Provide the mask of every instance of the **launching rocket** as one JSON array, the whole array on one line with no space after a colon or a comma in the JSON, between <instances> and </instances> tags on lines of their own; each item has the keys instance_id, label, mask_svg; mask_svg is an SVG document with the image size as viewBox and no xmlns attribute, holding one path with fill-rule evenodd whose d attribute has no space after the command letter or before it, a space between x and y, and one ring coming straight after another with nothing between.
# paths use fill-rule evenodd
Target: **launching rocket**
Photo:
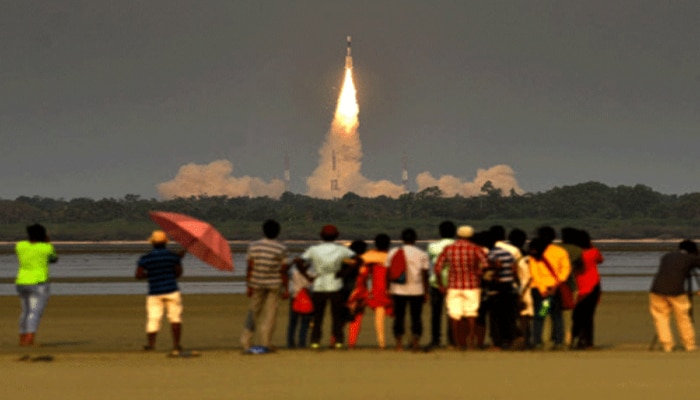
<instances>
[{"instance_id":1,"label":"launching rocket","mask_svg":"<svg viewBox=\"0 0 700 400\"><path fill-rule=\"evenodd\" d=\"M350 68L350 70L353 66L351 51L351 36L347 36L347 46L346 50L345 69Z\"/></svg>"}]
</instances>

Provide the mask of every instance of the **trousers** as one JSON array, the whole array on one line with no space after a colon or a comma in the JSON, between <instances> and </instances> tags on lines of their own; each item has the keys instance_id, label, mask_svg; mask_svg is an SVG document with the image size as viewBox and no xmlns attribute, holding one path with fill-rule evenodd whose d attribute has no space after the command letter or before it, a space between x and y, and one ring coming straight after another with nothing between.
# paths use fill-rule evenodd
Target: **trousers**
<instances>
[{"instance_id":1,"label":"trousers","mask_svg":"<svg viewBox=\"0 0 700 400\"><path fill-rule=\"evenodd\" d=\"M50 292L48 283L41 283L34 285L16 285L16 289L20 299L21 305L21 312L19 322L19 333L23 334L37 332L41 317L48 301Z\"/></svg>"}]
</instances>

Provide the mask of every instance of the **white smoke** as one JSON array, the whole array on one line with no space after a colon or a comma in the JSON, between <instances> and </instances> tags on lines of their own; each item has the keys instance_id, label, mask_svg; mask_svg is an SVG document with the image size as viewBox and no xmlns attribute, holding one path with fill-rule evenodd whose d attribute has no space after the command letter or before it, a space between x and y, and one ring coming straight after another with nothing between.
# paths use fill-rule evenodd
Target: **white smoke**
<instances>
[{"instance_id":1,"label":"white smoke","mask_svg":"<svg viewBox=\"0 0 700 400\"><path fill-rule=\"evenodd\" d=\"M487 169L478 169L476 178L472 182L462 180L452 175L444 175L436 179L428 172L423 172L417 175L416 180L419 191L436 186L448 197L459 195L466 197L477 196L484 193L480 191L489 180L495 189L500 189L503 195L510 195L511 190L518 194L522 194L524 191L519 186L512 168L508 165L500 164Z\"/></svg>"},{"instance_id":2,"label":"white smoke","mask_svg":"<svg viewBox=\"0 0 700 400\"><path fill-rule=\"evenodd\" d=\"M332 124L319 151L319 161L315 170L307 179L308 196L319 198L338 198L349 192L365 197L387 196L395 199L407 191L405 187L386 180L373 181L363 176L361 170L363 153L358 131L359 123L359 110L352 75L351 63L346 63L345 77ZM188 164L180 168L176 177L171 181L157 185L158 192L165 198L184 197L204 195L212 196L223 195L234 197L246 196L253 197L265 196L277 198L283 193L285 185L282 180L276 179L266 182L259 178L245 176L239 178L232 176L233 166L229 161L219 160L206 165ZM508 165L496 165L490 168L478 170L476 178L470 182L448 174L435 179L430 172L423 172L417 175L416 182L419 191L436 185L447 196L461 195L467 197L480 195L482 187L489 181L495 189L500 189L504 195L508 195L513 191L518 194L523 193L516 180L514 171Z\"/></svg>"},{"instance_id":3,"label":"white smoke","mask_svg":"<svg viewBox=\"0 0 700 400\"><path fill-rule=\"evenodd\" d=\"M347 132L342 124L335 121L327 135L324 143L319 151L319 162L317 167L307 180L308 196L320 198L327 198L342 197L345 193L352 192L363 197L376 197L382 195L397 197L406 191L403 187L386 180L372 181L362 175L361 170L362 150L357 129Z\"/></svg>"},{"instance_id":4,"label":"white smoke","mask_svg":"<svg viewBox=\"0 0 700 400\"><path fill-rule=\"evenodd\" d=\"M226 160L218 160L206 165L200 165L192 163L182 166L174 179L157 185L157 189L163 198L168 199L179 197L204 196L254 197L265 196L277 198L284 192L284 182L279 179L273 179L268 183L259 178L246 176L240 177L233 177L233 164Z\"/></svg>"}]
</instances>

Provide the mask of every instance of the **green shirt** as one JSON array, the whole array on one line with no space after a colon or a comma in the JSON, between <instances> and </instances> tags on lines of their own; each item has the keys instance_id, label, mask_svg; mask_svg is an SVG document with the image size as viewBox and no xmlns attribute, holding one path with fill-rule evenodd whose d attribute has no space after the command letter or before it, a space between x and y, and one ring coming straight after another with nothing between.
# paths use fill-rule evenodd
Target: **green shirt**
<instances>
[{"instance_id":1,"label":"green shirt","mask_svg":"<svg viewBox=\"0 0 700 400\"><path fill-rule=\"evenodd\" d=\"M25 240L17 243L15 249L19 264L18 272L15 282L16 285L34 285L48 281L49 270L48 266L49 262L55 261L57 258L53 245L45 242L32 242Z\"/></svg>"},{"instance_id":2,"label":"green shirt","mask_svg":"<svg viewBox=\"0 0 700 400\"><path fill-rule=\"evenodd\" d=\"M429 281L430 286L437 288L439 287L438 285L437 278L434 272L434 265L437 259L444 249L446 247L454 243L456 241L451 238L444 238L437 241L429 244L427 250L432 266ZM447 286L447 282L449 271L449 265L446 264L441 272L441 276L442 280L444 286Z\"/></svg>"}]
</instances>

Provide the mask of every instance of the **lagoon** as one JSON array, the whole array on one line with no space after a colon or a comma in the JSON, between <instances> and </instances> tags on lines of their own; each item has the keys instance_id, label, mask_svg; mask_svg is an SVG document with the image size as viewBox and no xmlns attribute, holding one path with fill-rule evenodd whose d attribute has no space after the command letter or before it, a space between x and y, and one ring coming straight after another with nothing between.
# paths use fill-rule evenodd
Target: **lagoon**
<instances>
[{"instance_id":1,"label":"lagoon","mask_svg":"<svg viewBox=\"0 0 700 400\"><path fill-rule=\"evenodd\" d=\"M146 294L147 282L133 279L138 257L150 248L145 243L57 243L56 248L59 255L59 262L51 266L51 293L57 295ZM669 243L641 244L621 242L599 244L606 261L599 267L602 278L603 291L619 292L648 290L662 254L669 249ZM203 263L191 255L187 255L183 261L184 271L180 283L183 294L223 294L243 293L245 289L244 280L246 266L245 259L246 243L232 243L234 262L234 273L219 271ZM12 243L0 244L0 296L12 296L16 294L13 282L17 266ZM291 255L296 255L314 242L290 242Z\"/></svg>"}]
</instances>

